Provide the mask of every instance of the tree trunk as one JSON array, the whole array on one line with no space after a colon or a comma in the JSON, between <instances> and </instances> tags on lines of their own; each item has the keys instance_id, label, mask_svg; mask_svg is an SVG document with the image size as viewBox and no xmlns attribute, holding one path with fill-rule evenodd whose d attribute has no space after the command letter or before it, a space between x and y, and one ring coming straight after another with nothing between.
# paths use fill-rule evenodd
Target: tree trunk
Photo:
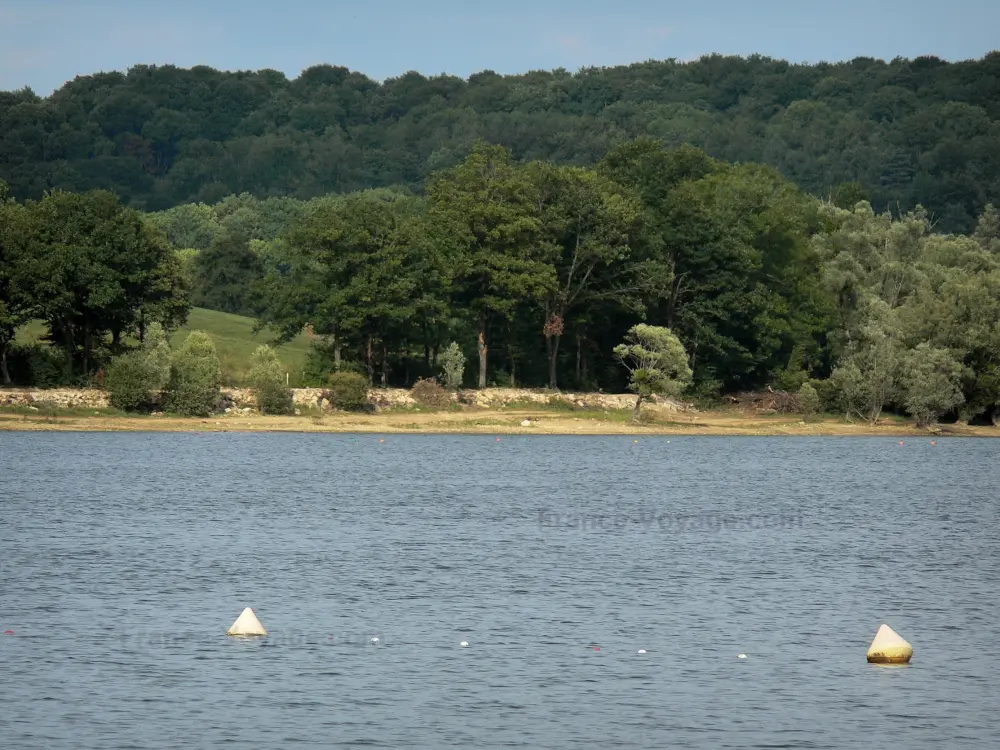
<instances>
[{"instance_id":1,"label":"tree trunk","mask_svg":"<svg viewBox=\"0 0 1000 750\"><path fill-rule=\"evenodd\" d=\"M89 368L91 345L91 337L89 324L84 325L83 358L82 362L83 370L82 375L85 377L89 374Z\"/></svg>"},{"instance_id":2,"label":"tree trunk","mask_svg":"<svg viewBox=\"0 0 1000 750\"><path fill-rule=\"evenodd\" d=\"M13 383L9 373L7 359L7 352L8 344L6 343L0 343L0 375L2 375L3 383L5 386L9 386Z\"/></svg>"},{"instance_id":3,"label":"tree trunk","mask_svg":"<svg viewBox=\"0 0 1000 750\"><path fill-rule=\"evenodd\" d=\"M549 388L553 390L557 390L557 375L558 353L560 341L560 336L557 335L546 338L547 349L549 364Z\"/></svg>"},{"instance_id":4,"label":"tree trunk","mask_svg":"<svg viewBox=\"0 0 1000 750\"><path fill-rule=\"evenodd\" d=\"M637 422L639 418L640 411L640 407L643 399L642 395L638 395L633 409L632 420L633 422Z\"/></svg>"},{"instance_id":5,"label":"tree trunk","mask_svg":"<svg viewBox=\"0 0 1000 750\"><path fill-rule=\"evenodd\" d=\"M577 389L582 388L582 337L578 332L576 339L576 345L575 380Z\"/></svg>"},{"instance_id":6,"label":"tree trunk","mask_svg":"<svg viewBox=\"0 0 1000 750\"><path fill-rule=\"evenodd\" d=\"M996 427L1000 427L1000 406L993 408L991 416L991 420L995 428Z\"/></svg>"},{"instance_id":7,"label":"tree trunk","mask_svg":"<svg viewBox=\"0 0 1000 750\"><path fill-rule=\"evenodd\" d=\"M477 346L479 358L479 371L478 386L481 390L486 388L488 348L486 342L485 320L480 326L480 330L478 335Z\"/></svg>"},{"instance_id":8,"label":"tree trunk","mask_svg":"<svg viewBox=\"0 0 1000 750\"><path fill-rule=\"evenodd\" d=\"M368 373L369 385L372 385L374 381L373 353L372 349L373 343L372 337L370 334L367 339L366 354L366 368Z\"/></svg>"},{"instance_id":9,"label":"tree trunk","mask_svg":"<svg viewBox=\"0 0 1000 750\"><path fill-rule=\"evenodd\" d=\"M341 357L341 342L338 335L334 333L333 340L334 361L335 371L340 371L342 358Z\"/></svg>"},{"instance_id":10,"label":"tree trunk","mask_svg":"<svg viewBox=\"0 0 1000 750\"><path fill-rule=\"evenodd\" d=\"M382 345L381 379L381 384L383 388L387 388L388 368L388 351L387 344L383 340Z\"/></svg>"}]
</instances>

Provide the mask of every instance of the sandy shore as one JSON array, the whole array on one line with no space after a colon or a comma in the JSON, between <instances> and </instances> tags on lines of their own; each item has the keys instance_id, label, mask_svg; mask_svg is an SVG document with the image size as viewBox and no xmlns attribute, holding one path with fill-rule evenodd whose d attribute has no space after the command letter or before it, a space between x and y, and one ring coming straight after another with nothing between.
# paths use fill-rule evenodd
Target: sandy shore
<instances>
[{"instance_id":1,"label":"sandy shore","mask_svg":"<svg viewBox=\"0 0 1000 750\"><path fill-rule=\"evenodd\" d=\"M812 435L928 437L936 435L947 436L1000 437L1000 429L992 427L971 427L959 425L941 425L933 430L919 429L909 423L889 422L873 426L865 423L848 423L835 419L804 420L794 415L760 416L722 412L704 412L659 416L654 423L632 424L625 414L575 416L571 413L525 409L488 411L389 411L373 414L328 413L321 416L294 416L226 415L205 419L168 416L44 415L32 413L0 413L0 431L153 431L176 432L309 432L498 434L600 435ZM523 420L531 420L531 426L522 426Z\"/></svg>"}]
</instances>

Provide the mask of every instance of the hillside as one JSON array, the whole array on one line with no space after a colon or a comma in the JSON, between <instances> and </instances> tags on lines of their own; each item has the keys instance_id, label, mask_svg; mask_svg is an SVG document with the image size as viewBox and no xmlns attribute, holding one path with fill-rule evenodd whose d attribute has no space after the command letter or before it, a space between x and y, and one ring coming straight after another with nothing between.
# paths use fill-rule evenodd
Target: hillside
<instances>
[{"instance_id":1,"label":"hillside","mask_svg":"<svg viewBox=\"0 0 1000 750\"><path fill-rule=\"evenodd\" d=\"M254 334L254 319L201 308L191 308L187 325L175 332L170 343L175 349L191 330L203 330L213 338L222 365L224 382L228 384L240 384L243 380L250 356L256 347L269 341L265 333ZM300 385L303 367L309 351L309 341L304 333L294 340L277 348L279 358L289 374L290 384L294 387ZM18 332L18 341L24 343L41 339L45 334L45 326L39 321L33 321Z\"/></svg>"},{"instance_id":2,"label":"hillside","mask_svg":"<svg viewBox=\"0 0 1000 750\"><path fill-rule=\"evenodd\" d=\"M660 61L603 69L539 71L505 77L486 70L467 79L411 73L380 83L341 67L316 66L292 81L276 71L226 73L207 68L135 66L127 74L104 73L78 78L44 99L27 90L0 94L0 174L19 198L38 197L45 189L111 188L137 209L158 210L193 201L215 202L233 193L301 198L395 184L419 184L432 171L460 163L478 138L506 145L518 159L548 159L558 163L593 164L616 144L639 135L653 136L672 146L689 142L724 160L772 164L807 191L824 196L839 191L870 199L878 209L927 206L939 230L969 232L987 202L1000 203L1000 52L976 61L948 63L932 57L887 62L866 58L836 64L794 65L780 60L713 56L692 62Z\"/></svg>"}]
</instances>

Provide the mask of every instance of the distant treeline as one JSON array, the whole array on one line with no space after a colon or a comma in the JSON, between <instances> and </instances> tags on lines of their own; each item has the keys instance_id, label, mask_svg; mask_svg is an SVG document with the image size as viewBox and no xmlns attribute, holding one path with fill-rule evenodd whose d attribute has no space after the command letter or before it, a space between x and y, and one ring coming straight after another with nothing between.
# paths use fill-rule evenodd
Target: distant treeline
<instances>
[{"instance_id":1,"label":"distant treeline","mask_svg":"<svg viewBox=\"0 0 1000 750\"><path fill-rule=\"evenodd\" d=\"M426 77L414 72L380 83L342 67L316 66L291 81L277 71L226 73L205 67L135 66L127 74L105 73L76 78L45 99L27 90L0 94L0 175L19 199L38 198L47 190L112 189L128 205L152 212L191 202L215 203L230 194L303 198L397 185L421 186L430 173L462 163L479 139L506 146L517 160L547 160L558 164L594 165L616 146L643 135L673 146L689 143L724 161L770 164L806 191L826 199L843 191L868 200L879 210L908 211L921 204L938 230L970 232L987 203L1000 204L1000 52L979 60L951 63L932 57L883 61L865 58L834 64L799 65L757 56L746 59L713 55L691 62L662 61L570 73L563 69L504 76L486 70L465 80L449 76Z\"/></svg>"}]
</instances>

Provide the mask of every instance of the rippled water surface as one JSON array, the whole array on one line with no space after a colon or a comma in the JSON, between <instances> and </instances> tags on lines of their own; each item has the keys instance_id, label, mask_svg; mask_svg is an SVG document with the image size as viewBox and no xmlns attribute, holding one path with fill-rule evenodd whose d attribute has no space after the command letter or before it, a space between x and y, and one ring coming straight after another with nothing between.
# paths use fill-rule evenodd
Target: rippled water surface
<instances>
[{"instance_id":1,"label":"rippled water surface","mask_svg":"<svg viewBox=\"0 0 1000 750\"><path fill-rule=\"evenodd\" d=\"M998 735L1000 619L1000 441L963 439L811 438L706 438L403 436L293 435L0 433L0 629L15 632L0 637L0 746L10 748L290 747L295 745L442 748L992 747ZM887 622L916 647L909 668L868 666L864 652L880 623ZM235 640L224 633L245 605L253 607L271 634L264 639Z\"/></svg>"}]
</instances>

